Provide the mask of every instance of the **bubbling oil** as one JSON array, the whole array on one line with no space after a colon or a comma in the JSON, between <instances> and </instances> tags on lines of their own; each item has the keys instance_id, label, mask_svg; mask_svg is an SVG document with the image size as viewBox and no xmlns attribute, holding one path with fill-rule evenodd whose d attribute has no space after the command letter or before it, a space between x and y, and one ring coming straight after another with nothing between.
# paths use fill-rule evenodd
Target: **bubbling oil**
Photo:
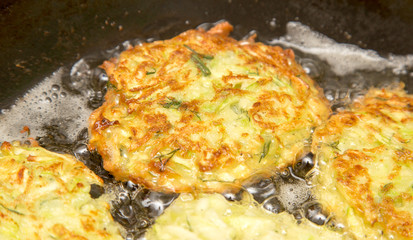
<instances>
[{"instance_id":1,"label":"bubbling oil","mask_svg":"<svg viewBox=\"0 0 413 240\"><path fill-rule=\"evenodd\" d=\"M50 150L71 154L81 161L105 181L104 189L95 186L91 187L91 197L97 197L105 193L110 196L112 217L124 227L124 236L126 240L144 239L145 230L153 224L155 220L178 196L177 194L168 194L151 191L131 182L119 182L103 168L101 157L95 152L90 152L87 146L88 139L86 126L88 118L92 111L102 104L107 87L108 77L99 66L105 60L118 57L121 52L143 42L154 42L155 38L128 40L111 49L85 56L71 66L59 68L50 76L46 78L15 103L13 107L1 110L0 119L0 141L24 140L28 137L35 137L42 146ZM383 57L371 50L364 50L352 45L338 43L297 22L289 22L287 26L287 35L266 41L271 45L277 45L294 50L297 62L301 64L308 75L319 84L334 111L344 108L356 98L365 94L370 87L383 87L404 82L408 91L413 93L413 55ZM311 180L314 164L311 153L298 160L292 165L268 178L253 177L245 184L240 192L222 194L230 201L240 201L246 190L266 210L275 214L286 211L295 216L298 221L305 218L319 225L328 225L340 228L340 223L334 222L311 194ZM214 23L206 23L199 26L205 29L212 27ZM30 133L20 133L24 126L29 126ZM245 38L256 32L251 31Z\"/></svg>"}]
</instances>

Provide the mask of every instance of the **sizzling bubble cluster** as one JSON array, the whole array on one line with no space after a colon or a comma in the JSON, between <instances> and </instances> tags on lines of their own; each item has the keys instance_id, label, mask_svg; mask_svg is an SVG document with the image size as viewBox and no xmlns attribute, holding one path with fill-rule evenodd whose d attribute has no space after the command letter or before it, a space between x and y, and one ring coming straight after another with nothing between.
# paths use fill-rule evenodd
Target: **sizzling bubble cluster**
<instances>
[{"instance_id":1,"label":"sizzling bubble cluster","mask_svg":"<svg viewBox=\"0 0 413 240\"><path fill-rule=\"evenodd\" d=\"M310 153L299 160L292 166L288 167L283 171L279 173L275 173L271 178L260 178L252 177L244 187L245 190L250 193L257 202L261 204L264 209L274 213L278 213L286 211L295 216L298 221L304 217L317 224L322 225L327 222L327 217L313 197L310 190L311 186L307 181L314 166L313 155Z\"/></svg>"}]
</instances>

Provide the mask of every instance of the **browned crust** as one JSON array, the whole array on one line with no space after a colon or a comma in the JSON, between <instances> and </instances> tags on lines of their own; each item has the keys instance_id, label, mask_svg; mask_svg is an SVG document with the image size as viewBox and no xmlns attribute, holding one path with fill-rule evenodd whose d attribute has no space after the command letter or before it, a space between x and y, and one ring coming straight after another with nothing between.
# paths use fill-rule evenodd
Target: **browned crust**
<instances>
[{"instance_id":1,"label":"browned crust","mask_svg":"<svg viewBox=\"0 0 413 240\"><path fill-rule=\"evenodd\" d=\"M406 94L403 90L402 84L395 89L371 89L364 97L359 99L347 110L340 112L329 119L325 126L321 127L314 132L312 150L331 167L321 167L321 175L325 178L335 176L338 192L334 194L344 196L346 202L355 209L357 213L361 215L366 222L367 226L382 229L387 236L392 235L397 239L413 239L413 217L411 212L401 210L396 206L413 201L413 196L411 192L399 192L397 196L390 195L394 185L391 181L401 177L402 166L412 166L413 160L413 154L412 149L407 149L411 140L411 135L403 135L400 127L413 121L413 96ZM390 169L385 169L387 174L381 178L386 179L390 182L382 186L380 192L373 191L372 184L382 179L372 179L368 167L377 162L383 161L381 157L387 151L393 151L393 158L394 166ZM359 145L350 147L338 146L342 136L355 127L360 128L359 124L365 128L359 131L368 131L367 138ZM382 143L372 148L364 147L374 143L374 134L381 133L384 128L390 129L394 132L392 136L398 143L397 147ZM333 214L338 209L329 209ZM334 173L324 171L331 168ZM380 194L381 202L377 202L377 198ZM408 185L412 179L405 179Z\"/></svg>"},{"instance_id":2,"label":"browned crust","mask_svg":"<svg viewBox=\"0 0 413 240\"><path fill-rule=\"evenodd\" d=\"M294 161L296 156L308 150L307 139L283 147L295 152L287 162L282 161L275 164L263 163L263 167L252 166L250 159L257 158L265 141L260 135L253 139L261 144L253 153L244 151L242 145L235 140L228 144L223 142L220 146L209 146L205 135L193 140L193 133L206 133L204 129L211 129L223 135L225 131L222 118L218 118L206 123L199 115L201 105L209 101L201 99L181 102L174 107L180 114L179 120L172 124L166 115L156 110L156 107L175 100L166 94L180 91L192 83L194 73L183 67L178 73L170 70L170 66L177 63L184 64L191 60L191 52L188 47L203 55L212 55L217 52L235 51L244 59L248 59L248 66L261 65L265 69L271 71L295 92L294 100L290 95L272 90L263 90L255 103L247 112L255 126L272 134L277 141L284 142L277 134L308 128L308 132L327 118L330 112L327 100L323 97L322 90L306 75L304 71L294 60L294 53L290 50L285 50L275 46L267 46L261 43L254 43L253 38L239 42L228 36L233 27L225 21L208 31L201 29L187 31L170 40L142 44L123 52L120 58L107 61L102 65L115 88L110 88L105 98L105 103L92 114L89 120L90 148L95 149L102 155L105 169L109 171L119 180L132 180L149 188L160 191L184 192L201 190L207 192L224 191L228 184L240 186L241 181L256 172L279 169ZM191 158L190 151L199 154L199 159L193 160L197 172L202 175L217 172L231 173L236 166L244 166L247 170L232 183L204 182L199 180L200 176L192 176L189 185L179 181L180 176L169 167L172 162L158 156L162 149L164 154L178 149L174 156L187 159ZM239 82L255 81L262 88L274 81L270 77L253 78L245 74L235 74L230 71L220 79L224 85L214 85L215 93L211 101L221 101L230 96L247 96L251 91L234 87ZM137 121L127 129L130 142L122 140L120 136L110 135L106 131L123 127L121 120L127 115ZM149 156L151 160L142 160L131 162L119 156L122 146L130 153L142 151L146 147L150 148ZM213 114L202 112L202 118L210 118ZM246 138L254 137L244 132L242 136ZM197 69L196 75L202 75L201 69ZM132 71L128 66L135 64ZM167 53L168 59L162 57Z\"/></svg>"}]
</instances>

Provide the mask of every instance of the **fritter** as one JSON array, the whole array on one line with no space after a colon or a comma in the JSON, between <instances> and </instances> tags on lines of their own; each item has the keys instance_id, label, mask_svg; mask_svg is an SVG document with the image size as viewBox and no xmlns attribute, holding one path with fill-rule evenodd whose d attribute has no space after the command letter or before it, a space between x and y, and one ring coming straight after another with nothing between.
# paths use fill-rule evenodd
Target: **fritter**
<instances>
[{"instance_id":1,"label":"fritter","mask_svg":"<svg viewBox=\"0 0 413 240\"><path fill-rule=\"evenodd\" d=\"M321 202L337 221L346 225L356 233L358 239L413 239L413 96L405 93L402 84L396 88L390 89L372 89L365 96L354 103L348 110L342 111L331 117L326 125L316 130L314 136L312 149L316 154L319 170L316 185L315 194Z\"/></svg>"},{"instance_id":2,"label":"fritter","mask_svg":"<svg viewBox=\"0 0 413 240\"><path fill-rule=\"evenodd\" d=\"M91 187L102 187L103 181L83 164L70 156L50 152L40 147L32 146L23 146L17 142L11 143L5 142L1 145L0 154L0 239L38 240L53 239L69 240L104 239L122 239L117 225L113 220L109 211L109 205L102 197L93 199L90 194Z\"/></svg>"},{"instance_id":3,"label":"fritter","mask_svg":"<svg viewBox=\"0 0 413 240\"><path fill-rule=\"evenodd\" d=\"M103 105L93 112L89 120L90 146L102 155L105 169L112 173L118 180L129 180L157 191L174 192L220 192L230 188L238 188L243 180L256 173L278 170L310 151L311 134L314 128L326 120L330 112L329 106L321 91L296 62L292 50L283 50L279 47L255 43L253 38L239 42L228 36L233 27L225 21L208 31L201 29L187 31L169 40L143 43L121 53L120 58L107 61L102 65L109 77L110 85Z\"/></svg>"},{"instance_id":4,"label":"fritter","mask_svg":"<svg viewBox=\"0 0 413 240\"><path fill-rule=\"evenodd\" d=\"M293 216L285 212L278 214L274 214L267 211L250 200L246 199L242 202L229 202L221 195L217 194L205 195L201 195L196 198L188 194L182 194L156 221L154 225L149 229L145 236L147 240L171 240L175 239L190 240L196 240L200 239L207 240L230 240L234 239L241 240L253 240L276 239L283 240L292 239L297 240L320 239L351 239L347 234L329 229L325 226L318 226L304 219L299 225Z\"/></svg>"}]
</instances>

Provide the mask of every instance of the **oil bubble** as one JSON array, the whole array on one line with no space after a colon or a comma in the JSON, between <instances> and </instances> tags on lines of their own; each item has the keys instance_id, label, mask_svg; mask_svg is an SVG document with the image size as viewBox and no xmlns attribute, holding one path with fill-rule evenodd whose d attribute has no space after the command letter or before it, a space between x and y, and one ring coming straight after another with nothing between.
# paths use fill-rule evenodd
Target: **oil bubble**
<instances>
[{"instance_id":1,"label":"oil bubble","mask_svg":"<svg viewBox=\"0 0 413 240\"><path fill-rule=\"evenodd\" d=\"M149 192L143 199L142 201L142 205L147 208L148 208L150 218L151 217L156 217L163 213L163 211L180 195L178 194L169 194L157 192Z\"/></svg>"},{"instance_id":2,"label":"oil bubble","mask_svg":"<svg viewBox=\"0 0 413 240\"><path fill-rule=\"evenodd\" d=\"M263 204L263 208L270 212L275 213L277 214L282 212L286 210L285 209L283 205L278 199L276 196L274 196L272 197L267 199Z\"/></svg>"},{"instance_id":3,"label":"oil bubble","mask_svg":"<svg viewBox=\"0 0 413 240\"><path fill-rule=\"evenodd\" d=\"M232 192L228 192L221 194L229 201L238 201L242 200L243 194L243 190L240 191L236 193Z\"/></svg>"},{"instance_id":4,"label":"oil bubble","mask_svg":"<svg viewBox=\"0 0 413 240\"><path fill-rule=\"evenodd\" d=\"M256 182L251 182L244 185L244 189L252 195L255 200L259 203L262 203L264 200L270 196L274 195L276 193L276 189L273 182L271 178L263 178L265 179L261 179Z\"/></svg>"},{"instance_id":5,"label":"oil bubble","mask_svg":"<svg viewBox=\"0 0 413 240\"><path fill-rule=\"evenodd\" d=\"M52 90L55 91L59 91L60 90L60 86L55 84L53 85L52 86Z\"/></svg>"},{"instance_id":6,"label":"oil bubble","mask_svg":"<svg viewBox=\"0 0 413 240\"><path fill-rule=\"evenodd\" d=\"M305 217L311 221L312 222L318 225L324 225L328 220L328 216L324 213L320 204L316 202L309 202L303 206L304 214L305 212Z\"/></svg>"},{"instance_id":7,"label":"oil bubble","mask_svg":"<svg viewBox=\"0 0 413 240\"><path fill-rule=\"evenodd\" d=\"M270 26L273 30L276 26L276 18L272 18L269 23Z\"/></svg>"},{"instance_id":8,"label":"oil bubble","mask_svg":"<svg viewBox=\"0 0 413 240\"><path fill-rule=\"evenodd\" d=\"M311 153L309 153L297 161L293 166L293 168L292 173L296 176L302 178L306 178L307 174L312 170L314 166L314 160L313 162L314 155Z\"/></svg>"},{"instance_id":9,"label":"oil bubble","mask_svg":"<svg viewBox=\"0 0 413 240\"><path fill-rule=\"evenodd\" d=\"M316 79L321 78L323 73L322 71L315 60L308 58L301 58L299 62L303 68L304 70L311 78Z\"/></svg>"}]
</instances>

